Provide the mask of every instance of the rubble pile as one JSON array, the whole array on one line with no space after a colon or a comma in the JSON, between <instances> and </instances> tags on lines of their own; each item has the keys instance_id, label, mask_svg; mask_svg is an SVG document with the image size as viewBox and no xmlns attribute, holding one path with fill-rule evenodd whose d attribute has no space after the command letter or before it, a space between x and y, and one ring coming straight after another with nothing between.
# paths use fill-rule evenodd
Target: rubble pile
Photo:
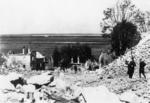
<instances>
[{"instance_id":1,"label":"rubble pile","mask_svg":"<svg viewBox=\"0 0 150 103\"><path fill-rule=\"evenodd\" d=\"M15 72L11 72L13 73L9 73L6 75L0 75L0 80L2 84L0 86L0 96L4 98L2 98L0 99L0 103L55 103L50 101L56 101L58 97L58 99L61 99L62 97L62 100L64 95L65 96L65 93L61 92L64 90L58 90L59 85L57 83L57 88L55 83L51 83L58 80L58 79L55 80L51 78L54 78L52 74L48 72L43 73L39 74L37 74L33 76L26 78L23 74L19 74ZM27 81L23 83L22 80L23 80ZM64 86L64 88L60 87L62 89L66 88ZM63 96L59 96L61 95L59 94L63 94ZM69 101L69 99L67 100L66 98L66 101ZM60 84L63 85L67 85L65 84ZM13 83L11 82L12 80L13 82ZM65 101L65 97L64 98ZM20 79L21 78L23 79ZM51 96L53 97L50 97Z\"/></svg>"},{"instance_id":2,"label":"rubble pile","mask_svg":"<svg viewBox=\"0 0 150 103\"><path fill-rule=\"evenodd\" d=\"M146 37L142 39L139 43L139 44L132 48L133 49L129 51L124 55L119 57L107 66L106 66L102 69L106 70L102 73L103 75L101 76L108 78L120 76L125 76L127 71L127 65L125 63L126 59L127 61L131 59L131 52L132 50L132 54L136 63L136 70L135 68L136 75L137 77L139 63L139 59L141 59L141 58L145 61L147 65L146 66L146 72L148 72L150 68L150 58L149 60L150 56L150 35L149 38Z\"/></svg>"},{"instance_id":3,"label":"rubble pile","mask_svg":"<svg viewBox=\"0 0 150 103\"><path fill-rule=\"evenodd\" d=\"M98 103L101 101L107 103L121 103L118 97L118 96L113 93L109 92L109 91L105 86L89 87L79 87L77 83L76 84L66 81L65 76L64 78L64 73L53 73L53 74L48 71L46 72L42 72L44 73L34 75L27 78L22 74L19 74L15 72L9 73L6 75L0 75L0 81L4 83L0 85L0 96L4 98L0 98L0 103L93 103L93 101L95 101L94 103ZM15 84L11 82L12 81L16 82L15 83ZM22 82L22 80L25 81L27 82Z\"/></svg>"},{"instance_id":4,"label":"rubble pile","mask_svg":"<svg viewBox=\"0 0 150 103\"><path fill-rule=\"evenodd\" d=\"M111 91L117 94L121 95L127 92L129 92L130 89L132 93L142 100L145 100L140 102L142 103L146 103L150 102L150 66L150 35L149 37L143 38L139 43L139 44L132 48L132 54L134 58L136 65L132 80L131 78L130 80L127 74L127 66L125 63L126 59L127 61L131 59L131 50L126 53L125 55L121 56L117 59L111 63L107 66L103 67L104 71L99 75L99 79L100 85L104 85ZM147 65L146 64L145 70L147 78L146 80L143 78L139 78L139 59L141 58L145 61ZM138 101L140 101L139 99Z\"/></svg>"}]
</instances>

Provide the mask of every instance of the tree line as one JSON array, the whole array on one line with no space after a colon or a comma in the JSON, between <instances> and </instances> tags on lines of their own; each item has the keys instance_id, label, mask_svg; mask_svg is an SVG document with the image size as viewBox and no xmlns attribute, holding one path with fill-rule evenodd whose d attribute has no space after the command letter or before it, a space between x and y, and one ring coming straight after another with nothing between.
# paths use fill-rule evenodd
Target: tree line
<instances>
[{"instance_id":1,"label":"tree line","mask_svg":"<svg viewBox=\"0 0 150 103\"><path fill-rule=\"evenodd\" d=\"M78 57L80 58L80 62L83 63L87 62L86 61L86 60L95 58L94 57L93 55L92 57L92 52L91 47L85 44L80 44L78 43L74 45L70 45L64 46L60 48L55 47L54 51L53 52L52 56L54 60L54 66L60 66L60 65L64 67L69 67L71 62L71 58L73 58L74 61L73 62L77 63L77 59Z\"/></svg>"}]
</instances>

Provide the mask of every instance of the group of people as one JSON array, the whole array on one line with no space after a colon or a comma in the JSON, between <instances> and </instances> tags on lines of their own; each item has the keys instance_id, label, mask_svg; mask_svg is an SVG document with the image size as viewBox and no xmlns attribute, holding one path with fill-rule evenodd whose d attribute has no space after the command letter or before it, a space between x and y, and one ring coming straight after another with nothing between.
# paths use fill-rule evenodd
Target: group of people
<instances>
[{"instance_id":1,"label":"group of people","mask_svg":"<svg viewBox=\"0 0 150 103\"><path fill-rule=\"evenodd\" d=\"M133 78L131 77L133 76L136 64L133 57L132 57L130 62L126 61L127 66L128 64L128 69L127 73L129 76L129 78ZM139 76L141 79L141 73L143 75L146 80L145 69L144 71L146 64L144 61L145 60L140 59L139 62Z\"/></svg>"}]
</instances>

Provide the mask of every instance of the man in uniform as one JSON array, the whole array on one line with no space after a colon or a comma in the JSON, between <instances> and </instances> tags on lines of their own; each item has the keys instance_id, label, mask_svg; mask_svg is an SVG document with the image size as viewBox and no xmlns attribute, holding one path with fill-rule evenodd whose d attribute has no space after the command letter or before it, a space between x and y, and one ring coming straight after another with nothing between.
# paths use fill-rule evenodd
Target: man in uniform
<instances>
[{"instance_id":1,"label":"man in uniform","mask_svg":"<svg viewBox=\"0 0 150 103\"><path fill-rule=\"evenodd\" d=\"M129 64L128 63L129 67L128 74L129 74L129 78L133 78L132 77L134 73L134 71L136 64L133 57L132 58Z\"/></svg>"},{"instance_id":2,"label":"man in uniform","mask_svg":"<svg viewBox=\"0 0 150 103\"><path fill-rule=\"evenodd\" d=\"M139 71L139 76L141 79L141 73L143 75L146 80L145 71L144 71L146 64L141 58L140 61L139 68L140 66Z\"/></svg>"}]
</instances>

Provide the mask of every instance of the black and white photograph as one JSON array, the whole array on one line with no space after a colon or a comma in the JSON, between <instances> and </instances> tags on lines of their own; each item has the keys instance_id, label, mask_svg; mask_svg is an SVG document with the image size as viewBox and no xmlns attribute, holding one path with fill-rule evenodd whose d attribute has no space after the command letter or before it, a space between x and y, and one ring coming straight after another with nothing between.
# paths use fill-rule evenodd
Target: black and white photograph
<instances>
[{"instance_id":1,"label":"black and white photograph","mask_svg":"<svg viewBox=\"0 0 150 103\"><path fill-rule=\"evenodd\" d=\"M0 0L0 103L150 103L150 0Z\"/></svg>"}]
</instances>

